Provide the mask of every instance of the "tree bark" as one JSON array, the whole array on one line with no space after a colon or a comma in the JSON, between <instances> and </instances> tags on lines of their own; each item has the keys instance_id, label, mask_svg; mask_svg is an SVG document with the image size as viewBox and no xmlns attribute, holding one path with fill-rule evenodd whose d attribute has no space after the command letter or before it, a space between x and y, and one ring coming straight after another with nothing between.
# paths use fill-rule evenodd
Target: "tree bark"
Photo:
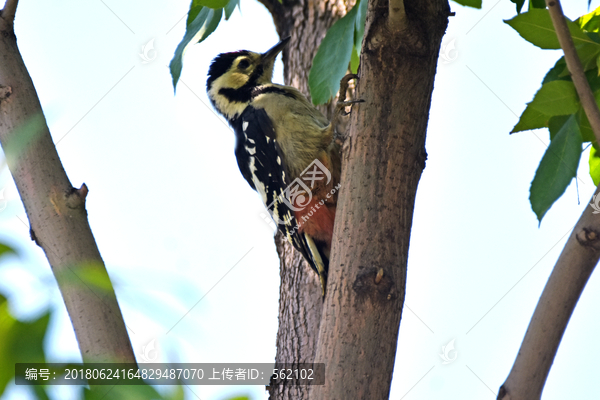
<instances>
[{"instance_id":1,"label":"tree bark","mask_svg":"<svg viewBox=\"0 0 600 400\"><path fill-rule=\"evenodd\" d=\"M306 267L299 265L300 258L291 256L290 246L281 239L276 240L282 263L282 285L276 362L313 361L326 363L325 385L309 388L271 387L271 398L303 398L328 399L359 398L382 399L388 397L405 289L407 255L416 189L426 158L424 142L440 43L448 22L449 6L446 0L436 0L404 6L402 1L373 0L369 4L357 96L366 102L354 107L349 135L344 145L342 185L338 205L327 296L322 310L315 279L310 278L307 290L305 274L313 274ZM280 37L292 36L291 43L283 54L285 82L308 94L308 73L315 53L328 28L351 7L347 3L328 1L314 3L302 1L281 5L276 1L262 0L273 16ZM313 317L323 312L320 320Z\"/></svg>"},{"instance_id":2,"label":"tree bark","mask_svg":"<svg viewBox=\"0 0 600 400\"><path fill-rule=\"evenodd\" d=\"M446 0L404 3L400 1L373 0L369 2L356 97L366 101L354 107L349 134L343 149L343 165L329 277L329 289L324 306L315 361L326 363L325 386L313 386L311 399L340 399L351 398L388 399L405 290L408 250L416 188L426 161L425 138L432 92L441 40L447 26L450 9Z\"/></svg>"},{"instance_id":3,"label":"tree bark","mask_svg":"<svg viewBox=\"0 0 600 400\"><path fill-rule=\"evenodd\" d=\"M278 232L275 239L277 249L281 260L280 269L281 278L279 320L276 363L314 363L323 302L319 281L317 276L303 259ZM285 84L297 88L310 99L308 84L308 75L320 43L333 23L346 14L356 1L332 0L309 1L305 0L284 1L281 5L278 0L260 0L272 14L276 30L281 38L291 36L290 44L283 50L284 76ZM309 398L309 387L301 386L282 385L269 387L270 399L292 399ZM330 116L334 105L330 104L318 107L326 115Z\"/></svg>"},{"instance_id":4,"label":"tree bark","mask_svg":"<svg viewBox=\"0 0 600 400\"><path fill-rule=\"evenodd\" d=\"M11 0L10 13L3 9L0 19L0 142L5 153L8 165L24 205L30 224L30 236L44 251L56 278L74 328L84 362L136 362L116 298L88 222L85 201L88 190L84 183L80 189L73 188L67 177L55 148L34 87L18 49L12 22L17 1Z\"/></svg>"}]
</instances>

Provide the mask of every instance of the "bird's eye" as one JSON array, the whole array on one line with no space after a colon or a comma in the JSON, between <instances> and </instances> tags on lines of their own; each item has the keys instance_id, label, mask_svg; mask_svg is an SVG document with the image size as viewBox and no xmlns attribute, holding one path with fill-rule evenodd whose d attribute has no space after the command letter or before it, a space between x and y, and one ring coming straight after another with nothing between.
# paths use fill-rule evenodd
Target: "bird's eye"
<instances>
[{"instance_id":1,"label":"bird's eye","mask_svg":"<svg viewBox=\"0 0 600 400\"><path fill-rule=\"evenodd\" d=\"M246 59L243 59L239 62L238 67L240 69L246 69L250 66L250 62Z\"/></svg>"}]
</instances>

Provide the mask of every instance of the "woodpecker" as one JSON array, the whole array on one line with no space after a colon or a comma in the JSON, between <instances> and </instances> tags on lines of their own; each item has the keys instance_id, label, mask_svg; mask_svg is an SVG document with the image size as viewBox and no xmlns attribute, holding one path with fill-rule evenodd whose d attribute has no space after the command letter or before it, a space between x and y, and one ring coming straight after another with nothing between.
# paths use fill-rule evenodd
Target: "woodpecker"
<instances>
[{"instance_id":1,"label":"woodpecker","mask_svg":"<svg viewBox=\"0 0 600 400\"><path fill-rule=\"evenodd\" d=\"M323 297L325 293L341 168L340 145L334 138L338 109L331 123L301 92L292 87L272 83L273 68L276 57L285 47L289 41L289 36L263 54L244 50L220 54L213 60L208 72L207 87L208 96L214 107L230 124L236 136L235 154L240 171L250 186L260 194L263 202L279 229L302 255L319 276ZM347 105L356 101L341 103Z\"/></svg>"}]
</instances>

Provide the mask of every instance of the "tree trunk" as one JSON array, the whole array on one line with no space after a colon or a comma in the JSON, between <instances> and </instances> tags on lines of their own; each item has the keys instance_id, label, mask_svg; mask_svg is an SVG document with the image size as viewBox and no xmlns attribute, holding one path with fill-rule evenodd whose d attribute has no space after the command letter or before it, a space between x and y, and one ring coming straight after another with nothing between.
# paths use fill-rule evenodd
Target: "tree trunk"
<instances>
[{"instance_id":1,"label":"tree trunk","mask_svg":"<svg viewBox=\"0 0 600 400\"><path fill-rule=\"evenodd\" d=\"M17 1L9 0L0 16L0 108L0 142L5 153L8 165L19 192L29 219L31 237L44 251L56 278L74 328L84 362L136 362L116 298L88 222L85 201L88 190L84 183L80 189L73 188L66 175L55 148L34 87L18 49L12 22Z\"/></svg>"},{"instance_id":2,"label":"tree trunk","mask_svg":"<svg viewBox=\"0 0 600 400\"><path fill-rule=\"evenodd\" d=\"M356 97L365 100L353 110L349 134L343 148L343 165L329 277L329 290L324 306L315 361L326 363L325 386L314 386L311 397L315 399L334 399L355 398L388 399L395 356L399 326L405 293L407 259L415 196L418 182L425 164L426 156L424 145L434 79L441 40L448 22L449 6L446 0L407 3L381 0L374 0L369 3Z\"/></svg>"},{"instance_id":3,"label":"tree trunk","mask_svg":"<svg viewBox=\"0 0 600 400\"><path fill-rule=\"evenodd\" d=\"M402 1L370 0L356 96L366 102L354 107L350 127L343 151L343 169L334 236L327 297L321 309L317 280L304 275L312 273L293 256L289 245L279 238L276 243L282 260L282 285L276 362L322 362L326 364L325 386L271 388L271 398L343 399L348 398L388 399L405 290L407 258L415 195L426 157L424 146L432 90L440 44L447 25L450 11L447 0L434 0L404 5ZM308 73L318 45L333 22L347 11L343 2L298 2L291 4L263 1L272 14L280 37L292 36L292 41L283 55L285 83L298 88L306 94Z\"/></svg>"},{"instance_id":4,"label":"tree trunk","mask_svg":"<svg viewBox=\"0 0 600 400\"><path fill-rule=\"evenodd\" d=\"M275 240L281 263L281 278L279 320L276 363L314 363L323 302L318 278L299 253L294 250L290 243L278 233ZM283 50L284 76L285 84L296 87L309 98L308 75L320 43L333 23L346 14L355 1L333 0L308 1L302 0L290 2L284 0L283 5L277 0L260 0L271 13L278 33L281 38L291 36L290 44ZM305 386L282 386L270 386L270 396L274 399L292 399L307 398L309 388ZM332 104L319 107L325 115L331 115Z\"/></svg>"}]
</instances>

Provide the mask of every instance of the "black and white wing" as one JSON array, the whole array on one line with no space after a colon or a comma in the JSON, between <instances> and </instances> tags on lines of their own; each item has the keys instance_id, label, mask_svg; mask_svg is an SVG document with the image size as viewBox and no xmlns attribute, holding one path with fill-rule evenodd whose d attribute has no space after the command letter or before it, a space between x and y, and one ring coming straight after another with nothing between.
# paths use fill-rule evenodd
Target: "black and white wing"
<instances>
[{"instance_id":1,"label":"black and white wing","mask_svg":"<svg viewBox=\"0 0 600 400\"><path fill-rule=\"evenodd\" d=\"M293 211L290 207L284 192L290 183L286 168L272 123L264 109L248 106L240 116L231 122L237 140L235 152L238 165L242 174L252 188L256 190L261 196L265 206L280 230L309 263L314 270L318 272L317 267L305 235L298 232L298 225Z\"/></svg>"}]
</instances>

